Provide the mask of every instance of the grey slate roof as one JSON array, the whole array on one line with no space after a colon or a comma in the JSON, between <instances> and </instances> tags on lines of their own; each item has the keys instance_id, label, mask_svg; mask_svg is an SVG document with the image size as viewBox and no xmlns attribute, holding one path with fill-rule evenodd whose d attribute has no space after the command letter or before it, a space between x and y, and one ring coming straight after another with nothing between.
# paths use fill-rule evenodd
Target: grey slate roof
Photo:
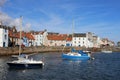
<instances>
[{"instance_id":1,"label":"grey slate roof","mask_svg":"<svg viewBox=\"0 0 120 80\"><path fill-rule=\"evenodd\" d=\"M86 33L74 33L74 37L86 37Z\"/></svg>"}]
</instances>

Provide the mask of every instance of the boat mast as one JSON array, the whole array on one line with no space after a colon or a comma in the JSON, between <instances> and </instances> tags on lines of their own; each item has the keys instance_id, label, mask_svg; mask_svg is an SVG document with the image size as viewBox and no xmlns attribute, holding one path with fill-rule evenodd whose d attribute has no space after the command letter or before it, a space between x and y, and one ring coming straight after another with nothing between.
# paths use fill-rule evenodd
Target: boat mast
<instances>
[{"instance_id":1,"label":"boat mast","mask_svg":"<svg viewBox=\"0 0 120 80\"><path fill-rule=\"evenodd\" d=\"M74 19L72 22L72 45L73 47L73 43L74 31Z\"/></svg>"},{"instance_id":2,"label":"boat mast","mask_svg":"<svg viewBox=\"0 0 120 80\"><path fill-rule=\"evenodd\" d=\"M19 57L21 53L21 42L22 30L22 16L20 16L20 38L19 51Z\"/></svg>"},{"instance_id":3,"label":"boat mast","mask_svg":"<svg viewBox=\"0 0 120 80\"><path fill-rule=\"evenodd\" d=\"M74 27L74 21L73 19L72 26L72 41L73 41L74 31L73 33L74 29L73 31ZM66 45L65 44L62 50L62 53L64 49ZM69 34L66 39L67 40L69 36ZM73 42L71 43L73 44Z\"/></svg>"}]
</instances>

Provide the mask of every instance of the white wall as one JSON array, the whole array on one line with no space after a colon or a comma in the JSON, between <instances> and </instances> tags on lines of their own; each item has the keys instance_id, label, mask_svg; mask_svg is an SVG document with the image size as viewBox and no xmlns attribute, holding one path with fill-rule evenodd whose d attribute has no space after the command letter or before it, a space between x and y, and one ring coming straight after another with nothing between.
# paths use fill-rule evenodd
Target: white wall
<instances>
[{"instance_id":1,"label":"white wall","mask_svg":"<svg viewBox=\"0 0 120 80\"><path fill-rule=\"evenodd\" d=\"M48 41L47 46L62 46L66 45L66 41L64 40L48 40L47 43Z\"/></svg>"},{"instance_id":2,"label":"white wall","mask_svg":"<svg viewBox=\"0 0 120 80\"><path fill-rule=\"evenodd\" d=\"M86 37L73 37L72 44L72 46L78 46L83 47L83 46L87 48L89 47L93 47L93 42L87 39L89 38Z\"/></svg>"},{"instance_id":3,"label":"white wall","mask_svg":"<svg viewBox=\"0 0 120 80\"><path fill-rule=\"evenodd\" d=\"M86 37L73 37L72 42L72 46L78 46L82 47L83 46L87 46L87 42Z\"/></svg>"},{"instance_id":4,"label":"white wall","mask_svg":"<svg viewBox=\"0 0 120 80\"><path fill-rule=\"evenodd\" d=\"M2 28L0 28L0 47L8 47L8 30L6 30ZM5 43L5 45L2 44Z\"/></svg>"},{"instance_id":5,"label":"white wall","mask_svg":"<svg viewBox=\"0 0 120 80\"><path fill-rule=\"evenodd\" d=\"M0 47L3 47L3 30L4 29L0 28Z\"/></svg>"},{"instance_id":6,"label":"white wall","mask_svg":"<svg viewBox=\"0 0 120 80\"><path fill-rule=\"evenodd\" d=\"M34 35L35 40L34 45L35 46L41 46L43 43L43 35L41 34L36 34L38 35Z\"/></svg>"}]
</instances>

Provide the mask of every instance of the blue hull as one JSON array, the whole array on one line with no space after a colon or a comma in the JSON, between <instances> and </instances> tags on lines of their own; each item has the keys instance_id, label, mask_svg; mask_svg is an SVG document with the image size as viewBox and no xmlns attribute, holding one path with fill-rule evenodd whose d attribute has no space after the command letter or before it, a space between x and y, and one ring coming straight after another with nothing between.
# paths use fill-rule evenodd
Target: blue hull
<instances>
[{"instance_id":1,"label":"blue hull","mask_svg":"<svg viewBox=\"0 0 120 80\"><path fill-rule=\"evenodd\" d=\"M65 59L78 60L89 60L90 58L91 57L86 55L78 56L70 55L62 54L62 58Z\"/></svg>"},{"instance_id":2,"label":"blue hull","mask_svg":"<svg viewBox=\"0 0 120 80\"><path fill-rule=\"evenodd\" d=\"M43 64L25 64L17 63L19 64L13 63L6 63L9 65L9 69L10 68L23 69L29 69L38 68L42 68L43 66Z\"/></svg>"}]
</instances>

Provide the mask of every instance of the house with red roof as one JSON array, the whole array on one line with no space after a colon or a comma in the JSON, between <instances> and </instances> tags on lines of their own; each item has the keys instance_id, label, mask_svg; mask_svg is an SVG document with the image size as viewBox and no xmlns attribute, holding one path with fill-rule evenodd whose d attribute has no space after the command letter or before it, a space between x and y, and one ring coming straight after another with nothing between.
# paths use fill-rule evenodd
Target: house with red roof
<instances>
[{"instance_id":1,"label":"house with red roof","mask_svg":"<svg viewBox=\"0 0 120 80\"><path fill-rule=\"evenodd\" d=\"M26 32L26 37L28 41L28 46L34 46L35 40L34 35L33 37L32 33L28 32L27 34Z\"/></svg>"},{"instance_id":2,"label":"house with red roof","mask_svg":"<svg viewBox=\"0 0 120 80\"><path fill-rule=\"evenodd\" d=\"M10 29L9 27L9 35L8 33L9 37L9 46L14 47L15 46L19 46L20 44L26 46L27 47L34 45L34 40L35 40L32 34L30 33L29 33L22 31L21 34L21 41L20 38L20 32L17 32L16 28L15 27L11 27ZM22 43L20 43L20 42L21 42Z\"/></svg>"},{"instance_id":3,"label":"house with red roof","mask_svg":"<svg viewBox=\"0 0 120 80\"><path fill-rule=\"evenodd\" d=\"M70 37L66 34L48 34L47 37L47 41L45 42L47 42L46 46L66 46L66 43L71 45L71 39L72 41L71 37Z\"/></svg>"}]
</instances>

